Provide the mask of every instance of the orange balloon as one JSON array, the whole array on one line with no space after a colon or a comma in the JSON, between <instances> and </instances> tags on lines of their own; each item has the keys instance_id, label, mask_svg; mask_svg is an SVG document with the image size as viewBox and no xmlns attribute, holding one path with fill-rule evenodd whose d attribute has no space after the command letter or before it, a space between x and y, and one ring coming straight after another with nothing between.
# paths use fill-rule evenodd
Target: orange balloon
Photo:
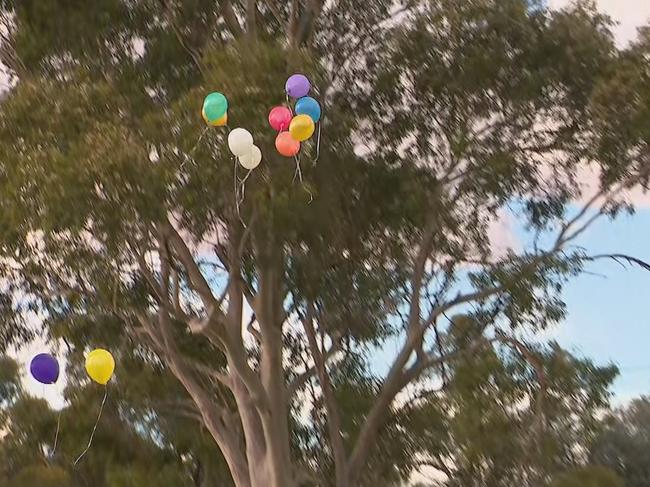
<instances>
[{"instance_id":1,"label":"orange balloon","mask_svg":"<svg viewBox=\"0 0 650 487\"><path fill-rule=\"evenodd\" d=\"M299 152L300 148L300 142L293 139L290 133L285 131L279 133L276 139L275 144L277 151L282 155L286 157L293 157Z\"/></svg>"}]
</instances>

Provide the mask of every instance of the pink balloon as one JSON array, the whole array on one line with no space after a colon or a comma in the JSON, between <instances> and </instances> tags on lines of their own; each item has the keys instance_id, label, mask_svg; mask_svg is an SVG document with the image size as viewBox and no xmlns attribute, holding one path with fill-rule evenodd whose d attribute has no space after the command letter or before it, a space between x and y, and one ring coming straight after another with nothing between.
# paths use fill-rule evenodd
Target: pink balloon
<instances>
[{"instance_id":1,"label":"pink balloon","mask_svg":"<svg viewBox=\"0 0 650 487\"><path fill-rule=\"evenodd\" d=\"M284 106L275 106L270 112L268 118L270 124L273 129L277 131L281 131L288 130L290 123L292 119L292 113L290 109Z\"/></svg>"}]
</instances>

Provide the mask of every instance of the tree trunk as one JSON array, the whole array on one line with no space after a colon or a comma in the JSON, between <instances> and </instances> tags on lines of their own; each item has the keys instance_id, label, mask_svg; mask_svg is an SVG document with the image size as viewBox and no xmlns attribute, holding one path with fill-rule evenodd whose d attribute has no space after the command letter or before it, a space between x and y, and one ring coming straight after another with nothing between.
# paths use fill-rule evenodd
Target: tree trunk
<instances>
[{"instance_id":1,"label":"tree trunk","mask_svg":"<svg viewBox=\"0 0 650 487\"><path fill-rule=\"evenodd\" d=\"M263 420L265 435L269 444L267 451L267 459L270 471L265 485L276 487L290 487L292 483L288 416L289 412L282 359L283 344L282 335L283 314L282 299L282 281L280 277L282 266L282 259L271 250L269 253L272 257L261 273L260 286L261 307L258 319L262 332L261 379L269 399L269 413Z\"/></svg>"}]
</instances>

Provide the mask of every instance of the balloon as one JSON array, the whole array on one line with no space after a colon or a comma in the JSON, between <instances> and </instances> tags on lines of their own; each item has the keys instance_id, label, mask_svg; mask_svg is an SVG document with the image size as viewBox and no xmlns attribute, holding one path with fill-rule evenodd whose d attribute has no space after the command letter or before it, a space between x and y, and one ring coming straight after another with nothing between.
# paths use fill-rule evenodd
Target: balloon
<instances>
[{"instance_id":1,"label":"balloon","mask_svg":"<svg viewBox=\"0 0 650 487\"><path fill-rule=\"evenodd\" d=\"M203 112L206 120L210 123L214 122L222 118L227 113L228 105L226 97L222 94L217 92L213 92L206 97L203 104Z\"/></svg>"},{"instance_id":2,"label":"balloon","mask_svg":"<svg viewBox=\"0 0 650 487\"><path fill-rule=\"evenodd\" d=\"M239 163L246 169L251 170L257 167L260 163L262 159L262 154L260 150L257 146L253 145L253 146L249 154L244 155L239 157Z\"/></svg>"},{"instance_id":3,"label":"balloon","mask_svg":"<svg viewBox=\"0 0 650 487\"><path fill-rule=\"evenodd\" d=\"M115 363L113 356L107 351L103 349L95 349L88 354L85 365L86 370L91 379L102 385L106 385L114 373Z\"/></svg>"},{"instance_id":4,"label":"balloon","mask_svg":"<svg viewBox=\"0 0 650 487\"><path fill-rule=\"evenodd\" d=\"M231 151L235 156L243 156L249 153L252 149L253 144L254 144L252 136L248 130L241 128L236 128L231 131L228 137L228 144Z\"/></svg>"},{"instance_id":5,"label":"balloon","mask_svg":"<svg viewBox=\"0 0 650 487\"><path fill-rule=\"evenodd\" d=\"M288 129L292 118L292 114L290 109L284 106L275 106L270 112L268 118L270 124L273 129L277 131L282 131Z\"/></svg>"},{"instance_id":6,"label":"balloon","mask_svg":"<svg viewBox=\"0 0 650 487\"><path fill-rule=\"evenodd\" d=\"M321 113L321 109L318 101L311 97L307 96L299 99L296 104L295 109L296 114L304 114L309 116L315 124L320 119Z\"/></svg>"},{"instance_id":7,"label":"balloon","mask_svg":"<svg viewBox=\"0 0 650 487\"><path fill-rule=\"evenodd\" d=\"M315 128L314 122L310 116L302 114L303 115L296 115L291 122L289 130L292 138L300 142L304 141L308 139L313 135Z\"/></svg>"},{"instance_id":8,"label":"balloon","mask_svg":"<svg viewBox=\"0 0 650 487\"><path fill-rule=\"evenodd\" d=\"M286 157L293 157L299 152L300 148L300 142L294 140L289 132L281 132L277 137L275 143L276 148L278 152L282 155Z\"/></svg>"},{"instance_id":9,"label":"balloon","mask_svg":"<svg viewBox=\"0 0 650 487\"><path fill-rule=\"evenodd\" d=\"M311 87L309 79L305 76L301 74L293 74L287 81L285 87L287 93L290 97L295 98L301 98L305 96L309 93Z\"/></svg>"},{"instance_id":10,"label":"balloon","mask_svg":"<svg viewBox=\"0 0 650 487\"><path fill-rule=\"evenodd\" d=\"M59 375L59 365L56 359L52 355L45 353L35 355L30 364L30 371L33 377L39 382L43 384L53 384L57 382Z\"/></svg>"},{"instance_id":11,"label":"balloon","mask_svg":"<svg viewBox=\"0 0 650 487\"><path fill-rule=\"evenodd\" d=\"M202 117L207 124L213 126L218 126L216 127L228 125L227 124L228 117L227 113L225 114L220 118L216 120L212 121L208 120L204 110L202 108Z\"/></svg>"}]
</instances>

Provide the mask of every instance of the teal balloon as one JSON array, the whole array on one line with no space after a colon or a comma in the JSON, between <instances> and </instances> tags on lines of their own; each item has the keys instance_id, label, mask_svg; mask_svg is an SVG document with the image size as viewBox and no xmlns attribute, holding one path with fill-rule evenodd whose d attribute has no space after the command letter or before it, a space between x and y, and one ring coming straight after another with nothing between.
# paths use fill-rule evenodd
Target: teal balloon
<instances>
[{"instance_id":1,"label":"teal balloon","mask_svg":"<svg viewBox=\"0 0 650 487\"><path fill-rule=\"evenodd\" d=\"M296 104L295 109L295 113L300 115L301 114L308 115L313 121L315 124L320 119L321 113L321 108L317 100L311 97L307 96L299 99Z\"/></svg>"},{"instance_id":2,"label":"teal balloon","mask_svg":"<svg viewBox=\"0 0 650 487\"><path fill-rule=\"evenodd\" d=\"M206 97L203 104L203 112L206 118L209 122L213 122L222 118L227 113L228 107L228 102L226 98L223 94L217 92L213 92Z\"/></svg>"}]
</instances>

